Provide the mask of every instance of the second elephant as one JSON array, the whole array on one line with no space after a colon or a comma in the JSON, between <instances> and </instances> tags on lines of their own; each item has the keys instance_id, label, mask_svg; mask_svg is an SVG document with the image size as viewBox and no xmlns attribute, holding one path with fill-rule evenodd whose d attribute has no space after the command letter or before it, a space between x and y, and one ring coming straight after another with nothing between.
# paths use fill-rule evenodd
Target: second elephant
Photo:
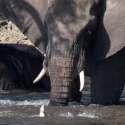
<instances>
[{"instance_id":1,"label":"second elephant","mask_svg":"<svg viewBox=\"0 0 125 125\"><path fill-rule=\"evenodd\" d=\"M50 83L49 78L46 77L48 76L44 76L44 77L38 84L34 85L33 82L33 81L40 71L41 67L42 69L42 65L44 58L44 56L33 46L26 45L20 44L0 44L0 89L4 90L21 89L30 89L36 87L38 87L46 89L48 91L50 91Z\"/></svg>"}]
</instances>

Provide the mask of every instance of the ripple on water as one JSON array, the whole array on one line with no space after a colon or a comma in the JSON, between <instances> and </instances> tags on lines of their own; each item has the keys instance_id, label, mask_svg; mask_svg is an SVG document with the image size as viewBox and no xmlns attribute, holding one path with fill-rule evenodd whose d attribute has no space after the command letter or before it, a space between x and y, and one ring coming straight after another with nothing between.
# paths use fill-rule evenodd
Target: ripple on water
<instances>
[{"instance_id":1,"label":"ripple on water","mask_svg":"<svg viewBox=\"0 0 125 125\"><path fill-rule=\"evenodd\" d=\"M5 100L0 99L0 105L3 106L7 105L12 106L16 105L20 106L23 105L21 106L28 105L35 105L35 106L39 105L43 105L47 106L49 102L49 99L39 100L35 100L27 101L29 100L19 101Z\"/></svg>"},{"instance_id":2,"label":"ripple on water","mask_svg":"<svg viewBox=\"0 0 125 125\"><path fill-rule=\"evenodd\" d=\"M94 114L86 112L82 112L84 113L79 113L77 116L89 118L99 118L99 116L97 116Z\"/></svg>"},{"instance_id":3,"label":"ripple on water","mask_svg":"<svg viewBox=\"0 0 125 125\"><path fill-rule=\"evenodd\" d=\"M48 107L49 98L50 94L48 93L31 92L19 91L18 90L13 92L0 92L0 124L5 125L39 125L43 124L54 125L67 125L71 124L78 125L84 125L82 124L89 125L99 125L97 124L106 125L125 125L125 106L119 106L121 105L115 106L107 106L93 105L89 105L90 103L90 88L88 84L85 84L85 89L84 87L82 101L84 105L81 106L81 103L70 103L68 107ZM41 118L39 117L40 109L41 105L45 105L45 113L46 117L45 118ZM122 94L121 101L125 101L125 89L124 89Z\"/></svg>"},{"instance_id":4,"label":"ripple on water","mask_svg":"<svg viewBox=\"0 0 125 125\"><path fill-rule=\"evenodd\" d=\"M70 118L68 117L74 117L74 115L72 113L68 112L67 113L61 114L58 115L58 116Z\"/></svg>"},{"instance_id":5,"label":"ripple on water","mask_svg":"<svg viewBox=\"0 0 125 125\"><path fill-rule=\"evenodd\" d=\"M66 113L57 115L59 116L69 118L77 116L80 117L93 118L100 118L98 116L94 116L96 115L91 113L86 112L82 112L77 114L77 115L72 114L74 113L68 112Z\"/></svg>"}]
</instances>

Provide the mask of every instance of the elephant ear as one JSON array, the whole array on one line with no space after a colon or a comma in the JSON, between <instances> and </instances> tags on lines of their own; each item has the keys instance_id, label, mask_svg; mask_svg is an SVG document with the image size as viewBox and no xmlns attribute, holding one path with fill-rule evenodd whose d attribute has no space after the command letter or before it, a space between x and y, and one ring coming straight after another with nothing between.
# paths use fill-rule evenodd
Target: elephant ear
<instances>
[{"instance_id":1,"label":"elephant ear","mask_svg":"<svg viewBox=\"0 0 125 125\"><path fill-rule=\"evenodd\" d=\"M45 52L45 51L47 44L48 38L46 30L45 30L43 22L44 22L44 17L47 11L48 7L48 5L47 0L0 0L0 10L6 17L7 18L17 25L17 26L21 31L24 34L42 51Z\"/></svg>"}]
</instances>

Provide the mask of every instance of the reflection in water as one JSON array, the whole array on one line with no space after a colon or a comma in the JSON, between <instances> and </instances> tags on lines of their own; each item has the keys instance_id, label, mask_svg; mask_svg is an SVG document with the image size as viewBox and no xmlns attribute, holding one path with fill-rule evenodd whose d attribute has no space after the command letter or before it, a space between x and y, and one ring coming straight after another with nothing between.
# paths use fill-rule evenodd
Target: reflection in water
<instances>
[{"instance_id":1,"label":"reflection in water","mask_svg":"<svg viewBox=\"0 0 125 125\"><path fill-rule=\"evenodd\" d=\"M84 125L82 124L89 125L125 125L125 106L123 105L111 106L91 105L90 102L90 88L89 79L86 78L87 80L85 87L83 91L82 103L70 103L68 107L49 107L47 106L49 101L49 93L45 93L32 91L27 91L15 90L10 92L4 91L0 91L0 125L39 125L43 124L43 125L47 124L52 125L59 125L57 124L64 125L70 124L79 125ZM39 115L41 105L45 105L45 113L46 117L44 118L40 118ZM125 88L121 97L121 101L125 101Z\"/></svg>"}]
</instances>

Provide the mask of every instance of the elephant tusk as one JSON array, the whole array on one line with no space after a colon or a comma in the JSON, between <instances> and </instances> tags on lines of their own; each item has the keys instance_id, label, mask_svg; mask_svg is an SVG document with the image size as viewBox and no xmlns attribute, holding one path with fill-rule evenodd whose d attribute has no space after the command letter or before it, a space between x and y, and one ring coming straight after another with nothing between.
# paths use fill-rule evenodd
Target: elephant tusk
<instances>
[{"instance_id":1,"label":"elephant tusk","mask_svg":"<svg viewBox=\"0 0 125 125\"><path fill-rule=\"evenodd\" d=\"M44 110L44 105L42 105L40 109L40 115L39 113L40 117L45 117Z\"/></svg>"},{"instance_id":2,"label":"elephant tusk","mask_svg":"<svg viewBox=\"0 0 125 125\"><path fill-rule=\"evenodd\" d=\"M80 90L79 91L81 92L84 86L84 71L82 71L79 73L80 81Z\"/></svg>"},{"instance_id":3,"label":"elephant tusk","mask_svg":"<svg viewBox=\"0 0 125 125\"><path fill-rule=\"evenodd\" d=\"M37 77L33 82L33 83L37 83L37 82L41 80L39 79L43 79L41 78L45 75L45 71L44 68L43 68Z\"/></svg>"},{"instance_id":4,"label":"elephant tusk","mask_svg":"<svg viewBox=\"0 0 125 125\"><path fill-rule=\"evenodd\" d=\"M36 49L40 52L41 52L44 57L46 57L46 54L44 52L40 51L38 47L35 46Z\"/></svg>"}]
</instances>

